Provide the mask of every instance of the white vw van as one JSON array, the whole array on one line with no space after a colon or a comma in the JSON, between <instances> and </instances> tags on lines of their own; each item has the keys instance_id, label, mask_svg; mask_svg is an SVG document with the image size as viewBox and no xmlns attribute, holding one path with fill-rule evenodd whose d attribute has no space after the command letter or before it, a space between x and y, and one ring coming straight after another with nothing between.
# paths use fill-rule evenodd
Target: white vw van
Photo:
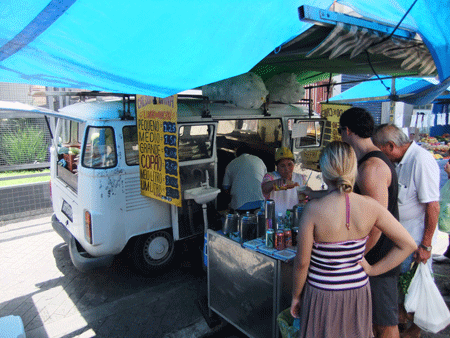
<instances>
[{"instance_id":1,"label":"white vw van","mask_svg":"<svg viewBox=\"0 0 450 338\"><path fill-rule=\"evenodd\" d=\"M174 242L201 234L204 230L202 208L192 200L183 199L181 208L141 195L138 150L138 140L133 97L100 97L92 100L69 105L59 111L51 154L51 186L54 214L52 218L53 227L69 245L71 259L76 267L83 271L110 264L114 256L128 249L135 267L144 274L149 274L156 269L168 266L175 255ZM181 194L187 189L200 186L209 175L209 185L220 188L226 165L235 157L235 150L240 143L247 143L257 149L257 155L263 159L269 171L274 169L274 152L282 144L291 146L295 152L304 148L319 148L322 141L324 120L308 116L299 105L272 104L260 109L242 109L226 103L213 103L200 97L184 97L180 95L178 99L177 129ZM216 201L208 203L208 223L214 227L220 219L220 212L228 207L220 193ZM292 131L295 124L303 124L307 134L291 140Z\"/></svg>"}]
</instances>

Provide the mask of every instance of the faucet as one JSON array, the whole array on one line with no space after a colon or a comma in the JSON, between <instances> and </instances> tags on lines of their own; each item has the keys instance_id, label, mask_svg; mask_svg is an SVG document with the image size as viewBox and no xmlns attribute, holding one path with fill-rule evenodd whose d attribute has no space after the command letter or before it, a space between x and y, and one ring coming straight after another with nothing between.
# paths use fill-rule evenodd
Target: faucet
<instances>
[{"instance_id":1,"label":"faucet","mask_svg":"<svg viewBox=\"0 0 450 338\"><path fill-rule=\"evenodd\" d=\"M209 180L209 174L208 170L205 170L205 174L206 182L202 183L201 182L201 187L203 187L207 189L211 188L210 187Z\"/></svg>"}]
</instances>

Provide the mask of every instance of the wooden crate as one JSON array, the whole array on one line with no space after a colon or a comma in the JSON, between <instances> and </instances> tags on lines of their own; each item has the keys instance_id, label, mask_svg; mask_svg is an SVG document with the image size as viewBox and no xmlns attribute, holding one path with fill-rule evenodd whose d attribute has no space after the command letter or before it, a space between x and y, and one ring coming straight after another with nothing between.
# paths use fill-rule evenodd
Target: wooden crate
<instances>
[{"instance_id":1,"label":"wooden crate","mask_svg":"<svg viewBox=\"0 0 450 338\"><path fill-rule=\"evenodd\" d=\"M66 161L67 165L67 169L73 172L76 168L77 169L78 156L77 155L69 154L64 154L64 160Z\"/></svg>"}]
</instances>

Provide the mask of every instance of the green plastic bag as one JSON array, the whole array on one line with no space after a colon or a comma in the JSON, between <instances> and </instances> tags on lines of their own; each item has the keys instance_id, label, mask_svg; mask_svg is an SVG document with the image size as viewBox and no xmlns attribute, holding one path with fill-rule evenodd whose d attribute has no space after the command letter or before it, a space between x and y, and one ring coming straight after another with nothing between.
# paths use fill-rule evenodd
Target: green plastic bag
<instances>
[{"instance_id":1,"label":"green plastic bag","mask_svg":"<svg viewBox=\"0 0 450 338\"><path fill-rule=\"evenodd\" d=\"M450 234L450 179L449 179L442 188L440 192L440 211L438 221L438 227L440 231Z\"/></svg>"},{"instance_id":2,"label":"green plastic bag","mask_svg":"<svg viewBox=\"0 0 450 338\"><path fill-rule=\"evenodd\" d=\"M282 338L293 338L297 336L297 333L298 329L294 327L294 319L290 313L290 307L281 312L277 317L277 320L278 326L280 330Z\"/></svg>"}]
</instances>

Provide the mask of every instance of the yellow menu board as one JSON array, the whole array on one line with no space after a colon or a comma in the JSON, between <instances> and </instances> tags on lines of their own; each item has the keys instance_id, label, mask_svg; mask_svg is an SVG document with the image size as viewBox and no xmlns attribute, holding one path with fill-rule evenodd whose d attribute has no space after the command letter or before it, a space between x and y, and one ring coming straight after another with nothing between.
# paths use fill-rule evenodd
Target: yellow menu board
<instances>
[{"instance_id":1,"label":"yellow menu board","mask_svg":"<svg viewBox=\"0 0 450 338\"><path fill-rule=\"evenodd\" d=\"M177 123L177 95L164 98L159 98L150 96L136 95L136 109L139 152L140 180L141 194L150 197L181 207L181 193L178 160Z\"/></svg>"},{"instance_id":2,"label":"yellow menu board","mask_svg":"<svg viewBox=\"0 0 450 338\"><path fill-rule=\"evenodd\" d=\"M325 104L321 104L321 117L327 119L327 121L324 129L323 142L323 146L325 146L329 143L336 140L340 141L342 136L338 133L339 123L339 119L343 112L352 107L352 105L350 105L323 103Z\"/></svg>"}]
</instances>

